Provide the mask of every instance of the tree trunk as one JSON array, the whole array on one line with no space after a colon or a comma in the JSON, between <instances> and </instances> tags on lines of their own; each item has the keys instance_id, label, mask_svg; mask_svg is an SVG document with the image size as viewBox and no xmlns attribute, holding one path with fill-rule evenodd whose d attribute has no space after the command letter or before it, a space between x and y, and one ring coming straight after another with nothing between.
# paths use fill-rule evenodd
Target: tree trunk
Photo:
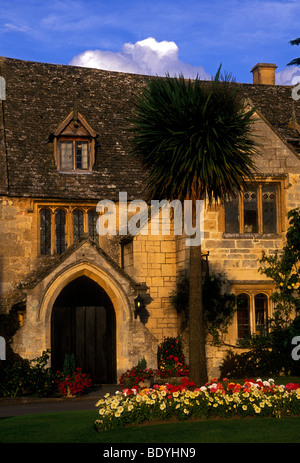
<instances>
[{"instance_id":1,"label":"tree trunk","mask_svg":"<svg viewBox=\"0 0 300 463\"><path fill-rule=\"evenodd\" d=\"M189 358L190 380L195 382L197 386L202 386L208 381L207 370L205 340L205 334L202 299L202 274L201 251L201 246L190 246L190 272L189 295Z\"/></svg>"}]
</instances>

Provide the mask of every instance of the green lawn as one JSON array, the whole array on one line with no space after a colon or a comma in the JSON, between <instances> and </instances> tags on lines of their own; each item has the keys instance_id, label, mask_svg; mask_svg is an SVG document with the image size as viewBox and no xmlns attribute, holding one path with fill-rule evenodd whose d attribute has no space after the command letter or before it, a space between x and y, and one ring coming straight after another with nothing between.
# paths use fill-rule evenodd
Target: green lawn
<instances>
[{"instance_id":1,"label":"green lawn","mask_svg":"<svg viewBox=\"0 0 300 463\"><path fill-rule=\"evenodd\" d=\"M114 443L142 444L177 443L187 444L200 443L300 443L300 417L276 418L253 418L215 419L199 421L172 422L155 425L148 425L132 426L113 431L95 432L93 425L98 416L98 410L80 411L19 416L0 418L0 443L71 443L97 443L101 444ZM300 383L300 378L290 378L274 378L276 384L285 384L289 382L295 382Z\"/></svg>"},{"instance_id":2,"label":"green lawn","mask_svg":"<svg viewBox=\"0 0 300 463\"><path fill-rule=\"evenodd\" d=\"M98 433L94 430L93 424L98 412L92 411L81 411L77 412L57 413L36 415L18 416L0 419L0 443L145 443L149 444L154 443L250 443L300 443L300 417L274 418L226 419L187 422L165 423L157 425L130 426L125 429Z\"/></svg>"}]
</instances>

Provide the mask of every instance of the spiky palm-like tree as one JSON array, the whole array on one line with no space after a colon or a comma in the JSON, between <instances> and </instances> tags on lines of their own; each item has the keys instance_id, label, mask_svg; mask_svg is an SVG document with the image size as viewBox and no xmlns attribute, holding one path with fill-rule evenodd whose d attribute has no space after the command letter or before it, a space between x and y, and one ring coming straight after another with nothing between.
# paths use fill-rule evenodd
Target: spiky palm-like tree
<instances>
[{"instance_id":1,"label":"spiky palm-like tree","mask_svg":"<svg viewBox=\"0 0 300 463\"><path fill-rule=\"evenodd\" d=\"M254 167L254 157L257 152L252 135L253 110L245 110L244 101L237 91L238 86L226 81L220 81L220 67L213 82L204 82L199 79L187 80L182 76L172 78L168 75L164 78L151 78L135 105L132 121L132 153L141 158L148 173L148 190L150 199L184 200L189 199L196 205L196 200L205 199L209 204L223 200L225 196L241 189L246 179L252 178ZM207 380L207 373L205 349L205 335L202 304L201 246L190 246L189 329L190 333L189 350L190 378L198 384L204 384Z\"/></svg>"},{"instance_id":2,"label":"spiky palm-like tree","mask_svg":"<svg viewBox=\"0 0 300 463\"><path fill-rule=\"evenodd\" d=\"M296 58L292 60L286 65L289 66L299 66L300 64L300 58ZM300 38L296 38L296 39L290 41L289 43L292 45L299 45L300 43Z\"/></svg>"}]
</instances>

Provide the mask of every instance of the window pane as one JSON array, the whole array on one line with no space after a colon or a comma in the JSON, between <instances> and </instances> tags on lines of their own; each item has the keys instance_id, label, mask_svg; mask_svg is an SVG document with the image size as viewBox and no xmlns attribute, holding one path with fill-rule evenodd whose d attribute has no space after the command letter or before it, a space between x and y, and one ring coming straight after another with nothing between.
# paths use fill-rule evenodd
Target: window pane
<instances>
[{"instance_id":1,"label":"window pane","mask_svg":"<svg viewBox=\"0 0 300 463\"><path fill-rule=\"evenodd\" d=\"M262 202L263 224L263 233L277 233L277 222L276 199L276 185L266 185L262 187Z\"/></svg>"},{"instance_id":2,"label":"window pane","mask_svg":"<svg viewBox=\"0 0 300 463\"><path fill-rule=\"evenodd\" d=\"M67 142L64 141L60 142L60 154L61 152L60 166L62 170L72 170L73 168L73 142Z\"/></svg>"},{"instance_id":3,"label":"window pane","mask_svg":"<svg viewBox=\"0 0 300 463\"><path fill-rule=\"evenodd\" d=\"M228 198L225 203L225 232L228 233L238 233L240 232L239 227L239 197L237 192L236 196Z\"/></svg>"},{"instance_id":4,"label":"window pane","mask_svg":"<svg viewBox=\"0 0 300 463\"><path fill-rule=\"evenodd\" d=\"M55 219L56 241L56 253L59 254L63 253L66 249L66 214L64 210L60 209L55 212Z\"/></svg>"},{"instance_id":5,"label":"window pane","mask_svg":"<svg viewBox=\"0 0 300 463\"><path fill-rule=\"evenodd\" d=\"M253 186L250 186L245 189L244 196L244 233L258 233L258 220L257 197L257 187Z\"/></svg>"},{"instance_id":6,"label":"window pane","mask_svg":"<svg viewBox=\"0 0 300 463\"><path fill-rule=\"evenodd\" d=\"M78 240L84 233L84 218L83 211L81 210L75 210L73 213L73 228L74 242Z\"/></svg>"},{"instance_id":7,"label":"window pane","mask_svg":"<svg viewBox=\"0 0 300 463\"><path fill-rule=\"evenodd\" d=\"M51 214L50 210L46 209L42 209L40 212L40 251L42 255L50 255L51 253Z\"/></svg>"},{"instance_id":8,"label":"window pane","mask_svg":"<svg viewBox=\"0 0 300 463\"><path fill-rule=\"evenodd\" d=\"M246 294L241 294L237 296L237 312L238 334L238 339L246 337L250 335L250 299L248 295Z\"/></svg>"},{"instance_id":9,"label":"window pane","mask_svg":"<svg viewBox=\"0 0 300 463\"><path fill-rule=\"evenodd\" d=\"M88 218L89 236L90 236L92 240L96 241L98 237L96 226L97 221L98 217L98 212L97 214L96 210L90 210L88 213Z\"/></svg>"},{"instance_id":10,"label":"window pane","mask_svg":"<svg viewBox=\"0 0 300 463\"><path fill-rule=\"evenodd\" d=\"M256 334L265 334L267 331L267 316L268 300L266 295L262 293L255 295L255 324Z\"/></svg>"},{"instance_id":11,"label":"window pane","mask_svg":"<svg viewBox=\"0 0 300 463\"><path fill-rule=\"evenodd\" d=\"M88 169L88 144L89 143L85 142L77 141L75 147L76 145L76 169Z\"/></svg>"}]
</instances>

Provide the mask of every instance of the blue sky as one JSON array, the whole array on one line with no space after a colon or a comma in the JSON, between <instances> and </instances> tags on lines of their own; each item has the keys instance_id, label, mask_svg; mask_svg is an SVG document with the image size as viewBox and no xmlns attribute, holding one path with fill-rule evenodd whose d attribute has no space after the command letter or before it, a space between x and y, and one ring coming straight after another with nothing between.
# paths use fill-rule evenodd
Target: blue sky
<instances>
[{"instance_id":1,"label":"blue sky","mask_svg":"<svg viewBox=\"0 0 300 463\"><path fill-rule=\"evenodd\" d=\"M287 63L292 59L300 56L300 46L290 46L289 41L300 36L299 20L300 16L300 0L152 0L104 0L54 0L50 1L28 0L0 0L0 56L59 64L74 64L128 72L164 75L168 72L172 75L182 73L187 77L194 77L197 73L204 78L214 75L221 63L224 71L231 72L238 82L252 83L251 68L259 62L277 63L277 83L295 83L295 77L300 74L300 68L286 68Z\"/></svg>"}]
</instances>

